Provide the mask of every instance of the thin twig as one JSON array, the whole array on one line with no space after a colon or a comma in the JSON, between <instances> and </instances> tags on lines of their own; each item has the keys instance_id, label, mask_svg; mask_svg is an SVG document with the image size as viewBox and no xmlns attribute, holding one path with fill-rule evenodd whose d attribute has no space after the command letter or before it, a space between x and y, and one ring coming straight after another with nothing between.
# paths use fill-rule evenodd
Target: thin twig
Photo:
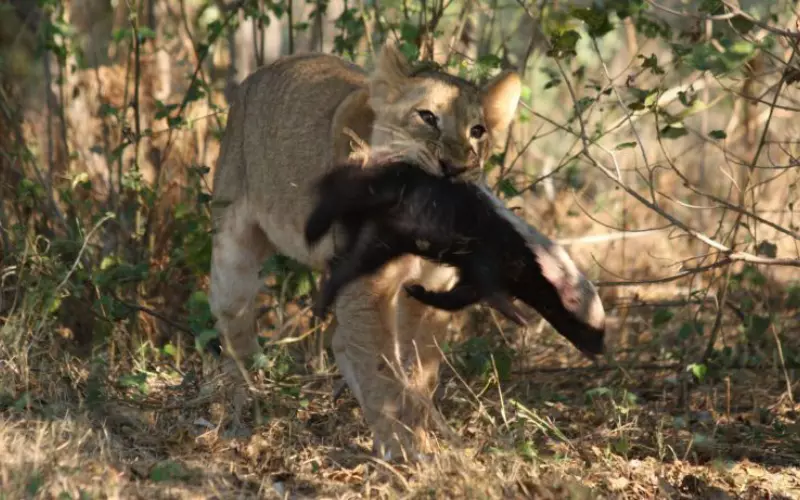
<instances>
[{"instance_id":1,"label":"thin twig","mask_svg":"<svg viewBox=\"0 0 800 500\"><path fill-rule=\"evenodd\" d=\"M102 225L107 221L115 217L113 213L108 213L98 221L86 236L77 256L68 272L61 281L55 288L53 292L53 296L57 296L61 289L67 282L77 268L81 261L82 256L95 232L99 230Z\"/></svg>"},{"instance_id":2,"label":"thin twig","mask_svg":"<svg viewBox=\"0 0 800 500\"><path fill-rule=\"evenodd\" d=\"M736 17L741 17L751 22L755 25L771 33L800 41L800 31L788 30L781 29L759 20L746 13L736 6L725 0L721 2L732 11L721 15L711 15L695 13L690 13L677 11L659 4L651 0L647 0L648 3L657 9L684 18L688 17L700 20L723 21L730 20Z\"/></svg>"},{"instance_id":3,"label":"thin twig","mask_svg":"<svg viewBox=\"0 0 800 500\"><path fill-rule=\"evenodd\" d=\"M770 325L770 329L773 335L778 353L786 385L786 393L792 405L794 405L794 400L792 392L792 386L791 379L789 375L784 356L781 342L774 325L774 323Z\"/></svg>"}]
</instances>

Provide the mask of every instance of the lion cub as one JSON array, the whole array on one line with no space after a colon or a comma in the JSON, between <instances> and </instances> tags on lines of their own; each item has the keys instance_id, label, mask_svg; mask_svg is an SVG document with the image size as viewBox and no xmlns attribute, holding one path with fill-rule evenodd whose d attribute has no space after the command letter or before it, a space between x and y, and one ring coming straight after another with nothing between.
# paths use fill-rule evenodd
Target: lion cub
<instances>
[{"instance_id":1,"label":"lion cub","mask_svg":"<svg viewBox=\"0 0 800 500\"><path fill-rule=\"evenodd\" d=\"M586 315L582 308L579 291L561 274L549 269L558 265L549 248L530 240L507 210L499 210L490 191L484 187L429 174L411 161L389 161L365 168L352 162L340 165L321 177L316 186L319 201L306 223L305 236L307 243L313 246L327 233L335 222L341 222L346 231L346 242L343 250L330 259L330 277L323 283L314 308L316 315L324 317L342 287L363 276L371 275L388 263L405 254L413 254L437 263L453 266L459 270L459 280L450 291L430 291L419 285L405 286L407 293L424 304L448 311L458 310L483 300L516 323L522 325L527 323L527 318L511 301L514 296L538 311L560 333L589 358L602 353L605 326L602 316ZM600 322L590 320L600 316ZM592 302L591 307L602 307Z\"/></svg>"},{"instance_id":2,"label":"lion cub","mask_svg":"<svg viewBox=\"0 0 800 500\"><path fill-rule=\"evenodd\" d=\"M472 183L482 184L482 167L493 151L500 148L514 117L521 93L521 79L514 71L506 70L483 82L471 82L444 71L408 61L391 42L382 47L369 70L330 54L298 54L280 59L255 71L243 81L233 96L213 181L213 242L209 300L228 360L226 367L239 383L231 394L233 405L231 429L248 430L242 416L250 395L244 385L249 364L260 351L257 296L264 282L260 273L264 260L280 254L322 271L337 249L338 228L328 232L313 249L304 242L305 223L318 201L312 189L316 180L333 166L346 162L354 152L351 131L372 150L392 151L392 156L408 157L434 175L467 167L458 177ZM360 406L373 435L373 448L386 458L436 447L425 436L439 418L431 405L441 361L439 345L447 334L448 312L425 305L400 291L406 283L418 283L428 290L447 291L457 279L455 270L409 254L394 260L375 273L355 281L341 291L333 305L334 317L327 330L337 367ZM587 283L564 251L552 254L558 265L543 268L566 276L561 280L550 278L550 283ZM593 288L569 285L582 291L582 303L594 304L597 299ZM550 241L540 234L533 238L549 249Z\"/></svg>"}]
</instances>

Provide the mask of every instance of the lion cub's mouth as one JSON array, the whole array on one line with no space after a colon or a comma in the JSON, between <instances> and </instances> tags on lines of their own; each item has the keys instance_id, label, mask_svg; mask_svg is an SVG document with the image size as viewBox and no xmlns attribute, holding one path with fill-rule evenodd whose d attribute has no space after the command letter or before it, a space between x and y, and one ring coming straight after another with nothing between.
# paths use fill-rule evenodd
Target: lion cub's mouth
<instances>
[{"instance_id":1,"label":"lion cub's mouth","mask_svg":"<svg viewBox=\"0 0 800 500\"><path fill-rule=\"evenodd\" d=\"M440 159L439 163L444 177L456 177L463 173L470 168L466 166L458 166L450 162Z\"/></svg>"}]
</instances>

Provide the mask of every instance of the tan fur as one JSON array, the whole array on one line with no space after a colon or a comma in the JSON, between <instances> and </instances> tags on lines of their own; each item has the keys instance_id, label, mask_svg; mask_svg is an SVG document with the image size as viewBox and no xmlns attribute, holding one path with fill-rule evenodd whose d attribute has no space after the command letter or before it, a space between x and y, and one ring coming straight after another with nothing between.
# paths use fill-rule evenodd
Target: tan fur
<instances>
[{"instance_id":1,"label":"tan fur","mask_svg":"<svg viewBox=\"0 0 800 500\"><path fill-rule=\"evenodd\" d=\"M255 72L242 83L233 102L214 177L215 229L211 276L211 305L230 356L246 361L257 349L254 298L260 285L258 271L263 260L277 251L321 271L333 253L336 230L312 250L303 240L304 224L316 201L310 190L313 181L334 164L358 152L352 134L365 140L370 154L398 154L421 159L425 169L440 173L439 158L457 165L475 164L463 177L480 182L482 166L513 117L520 94L520 79L515 73L502 73L480 90L447 74L426 72L410 77L413 70L396 48L388 44L382 51L371 74L333 55L307 54L285 57ZM336 323L332 343L338 368L357 399L374 434L375 449L385 446L385 456L425 447L417 437L435 418L429 404L436 383L440 359L435 341L443 336L449 315L427 307L398 292L403 282L416 281L431 289L447 289L455 282L455 272L411 256L392 262L375 275L346 286L334 306ZM440 135L420 118L417 109L427 109L439 116ZM480 141L470 138L470 127L481 124L489 130Z\"/></svg>"}]
</instances>

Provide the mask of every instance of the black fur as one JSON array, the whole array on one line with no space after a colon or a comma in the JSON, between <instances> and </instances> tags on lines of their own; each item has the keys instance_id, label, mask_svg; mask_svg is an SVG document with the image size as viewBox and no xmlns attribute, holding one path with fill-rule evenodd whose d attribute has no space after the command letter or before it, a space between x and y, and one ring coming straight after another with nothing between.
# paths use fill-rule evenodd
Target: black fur
<instances>
[{"instance_id":1,"label":"black fur","mask_svg":"<svg viewBox=\"0 0 800 500\"><path fill-rule=\"evenodd\" d=\"M352 164L337 166L323 176L316 185L319 202L306 223L305 236L308 245L314 245L339 221L346 232L346 248L330 261L330 277L322 286L313 311L323 317L343 286L355 279L376 272L388 262L405 254L412 254L459 269L459 281L451 291L432 292L419 285L405 287L408 294L422 302L444 310L457 310L480 301L485 301L519 324L526 323L525 316L511 304L511 297L516 297L538 311L554 328L588 356L602 353L604 331L586 324L565 307L557 288L545 278L536 256L523 236L499 213L483 191L473 184L431 175L411 163L397 161L366 168Z\"/></svg>"}]
</instances>

